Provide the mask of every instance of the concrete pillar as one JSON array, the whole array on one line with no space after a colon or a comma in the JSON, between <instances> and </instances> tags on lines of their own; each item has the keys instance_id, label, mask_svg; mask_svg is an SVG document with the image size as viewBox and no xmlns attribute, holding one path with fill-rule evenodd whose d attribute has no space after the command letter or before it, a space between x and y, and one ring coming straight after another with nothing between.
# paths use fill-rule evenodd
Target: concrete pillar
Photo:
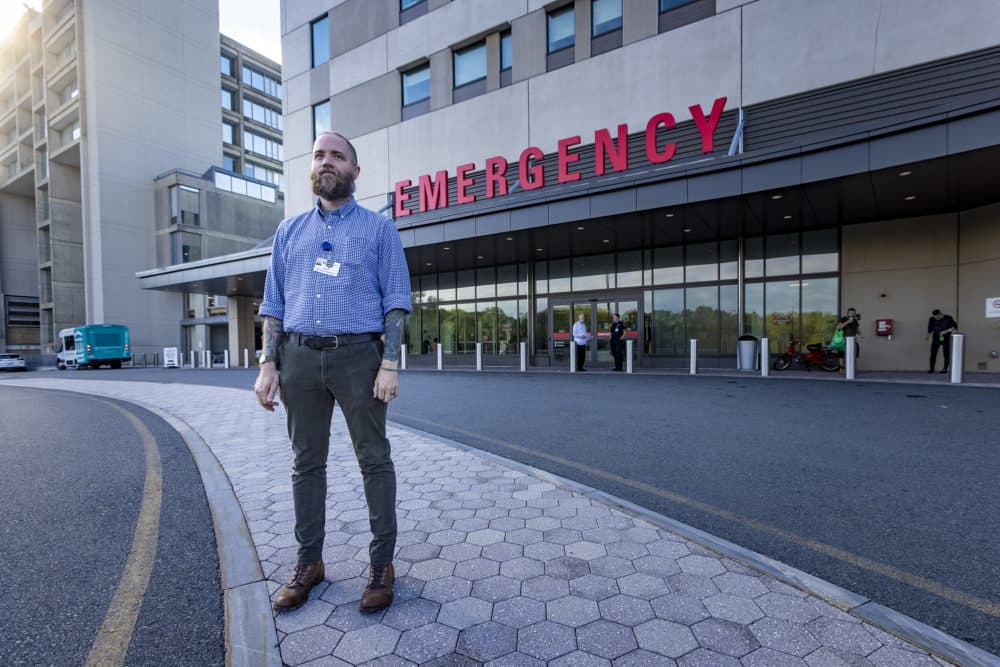
<instances>
[{"instance_id":1,"label":"concrete pillar","mask_svg":"<svg viewBox=\"0 0 1000 667\"><path fill-rule=\"evenodd\" d=\"M453 89L453 67L452 52L449 48L430 55L431 80L430 109L432 111L451 105Z\"/></svg>"},{"instance_id":2,"label":"concrete pillar","mask_svg":"<svg viewBox=\"0 0 1000 667\"><path fill-rule=\"evenodd\" d=\"M486 37L487 83L487 92L500 89L500 38L499 33L493 32Z\"/></svg>"},{"instance_id":3,"label":"concrete pillar","mask_svg":"<svg viewBox=\"0 0 1000 667\"><path fill-rule=\"evenodd\" d=\"M575 0L574 9L574 27L575 33L574 56L574 62L580 62L590 57L591 51L591 27L592 23L591 14L591 0Z\"/></svg>"},{"instance_id":4,"label":"concrete pillar","mask_svg":"<svg viewBox=\"0 0 1000 667\"><path fill-rule=\"evenodd\" d=\"M540 9L512 20L512 84L546 72L547 30L545 9Z\"/></svg>"},{"instance_id":5,"label":"concrete pillar","mask_svg":"<svg viewBox=\"0 0 1000 667\"><path fill-rule=\"evenodd\" d=\"M630 44L658 34L658 3L647 0L623 0L622 12L623 28L623 45Z\"/></svg>"},{"instance_id":6,"label":"concrete pillar","mask_svg":"<svg viewBox=\"0 0 1000 667\"><path fill-rule=\"evenodd\" d=\"M234 359L239 358L241 350L255 350L255 329L253 303L251 297L235 296L227 298L228 338L228 349L230 357Z\"/></svg>"}]
</instances>

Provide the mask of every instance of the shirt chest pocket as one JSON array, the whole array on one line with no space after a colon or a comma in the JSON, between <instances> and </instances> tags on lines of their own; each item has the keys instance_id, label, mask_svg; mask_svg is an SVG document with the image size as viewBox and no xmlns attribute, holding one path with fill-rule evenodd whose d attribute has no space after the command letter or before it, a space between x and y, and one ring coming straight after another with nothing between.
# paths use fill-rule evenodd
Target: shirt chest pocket
<instances>
[{"instance_id":1,"label":"shirt chest pocket","mask_svg":"<svg viewBox=\"0 0 1000 667\"><path fill-rule=\"evenodd\" d=\"M368 239L357 237L351 237L346 240L335 254L340 265L339 277L335 282L337 287L345 288L352 287L357 288L359 284L369 272L369 264L371 260L371 244Z\"/></svg>"}]
</instances>

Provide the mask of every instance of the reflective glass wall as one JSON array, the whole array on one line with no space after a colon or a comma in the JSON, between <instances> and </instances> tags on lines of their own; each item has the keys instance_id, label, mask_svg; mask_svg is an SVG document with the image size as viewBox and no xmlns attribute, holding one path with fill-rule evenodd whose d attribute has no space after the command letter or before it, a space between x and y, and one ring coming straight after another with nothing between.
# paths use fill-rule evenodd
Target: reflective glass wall
<instances>
[{"instance_id":1,"label":"reflective glass wall","mask_svg":"<svg viewBox=\"0 0 1000 667\"><path fill-rule=\"evenodd\" d=\"M638 297L642 313L637 352L642 366L679 366L687 364L688 340L696 338L703 366L733 364L737 338L742 332L769 337L772 353L784 349L791 335L806 343L829 341L837 318L839 287L839 231L834 228L749 237L744 240L744 332L739 331L739 241L735 239L693 242L659 247L534 260L529 268L527 262L412 276L414 312L409 321L409 354L431 354L440 343L445 355L473 355L478 341L487 355L517 355L518 343L525 340L536 364L550 363L552 356L552 308L580 295L588 299Z\"/></svg>"}]
</instances>

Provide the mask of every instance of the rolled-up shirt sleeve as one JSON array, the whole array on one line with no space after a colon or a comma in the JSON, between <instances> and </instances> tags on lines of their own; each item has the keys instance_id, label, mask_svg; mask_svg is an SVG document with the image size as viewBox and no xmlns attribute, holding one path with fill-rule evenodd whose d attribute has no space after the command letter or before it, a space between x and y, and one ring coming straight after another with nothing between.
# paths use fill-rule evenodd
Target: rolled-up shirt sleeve
<instances>
[{"instance_id":1,"label":"rolled-up shirt sleeve","mask_svg":"<svg viewBox=\"0 0 1000 667\"><path fill-rule=\"evenodd\" d=\"M265 282L264 296L259 309L259 315L284 320L285 316L284 282L285 278L285 238L286 224L282 223L276 231L272 248L271 259Z\"/></svg>"},{"instance_id":2,"label":"rolled-up shirt sleeve","mask_svg":"<svg viewBox=\"0 0 1000 667\"><path fill-rule=\"evenodd\" d=\"M409 313L412 309L410 279L404 250L398 233L392 220L386 220L381 230L379 241L378 281L381 294L383 315L394 309L400 309Z\"/></svg>"}]
</instances>

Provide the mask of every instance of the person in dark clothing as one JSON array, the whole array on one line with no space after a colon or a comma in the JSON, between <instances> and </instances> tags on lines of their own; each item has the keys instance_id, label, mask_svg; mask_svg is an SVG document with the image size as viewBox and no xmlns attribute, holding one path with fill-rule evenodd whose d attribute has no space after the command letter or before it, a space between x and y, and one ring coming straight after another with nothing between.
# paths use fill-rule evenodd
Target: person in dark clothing
<instances>
[{"instance_id":1,"label":"person in dark clothing","mask_svg":"<svg viewBox=\"0 0 1000 667\"><path fill-rule=\"evenodd\" d=\"M859 327L860 318L855 308L849 308L844 316L839 319L836 328L843 331L845 338L850 337L855 337L855 357L860 357L860 347L857 340L860 336ZM846 353L842 350L838 350L837 355L839 359L840 371L842 375L845 371L845 363Z\"/></svg>"},{"instance_id":2,"label":"person in dark clothing","mask_svg":"<svg viewBox=\"0 0 1000 667\"><path fill-rule=\"evenodd\" d=\"M625 342L624 338L625 332L625 325L621 322L619 313L613 314L613 322L610 330L611 336L610 345L615 364L614 370L620 372L623 370L623 361L625 346Z\"/></svg>"},{"instance_id":3,"label":"person in dark clothing","mask_svg":"<svg viewBox=\"0 0 1000 667\"><path fill-rule=\"evenodd\" d=\"M939 374L948 373L950 361L951 335L957 331L957 323L952 316L944 314L938 309L934 309L928 322L927 337L931 339L930 362L928 373L933 373L939 348L943 348L944 365Z\"/></svg>"}]
</instances>

